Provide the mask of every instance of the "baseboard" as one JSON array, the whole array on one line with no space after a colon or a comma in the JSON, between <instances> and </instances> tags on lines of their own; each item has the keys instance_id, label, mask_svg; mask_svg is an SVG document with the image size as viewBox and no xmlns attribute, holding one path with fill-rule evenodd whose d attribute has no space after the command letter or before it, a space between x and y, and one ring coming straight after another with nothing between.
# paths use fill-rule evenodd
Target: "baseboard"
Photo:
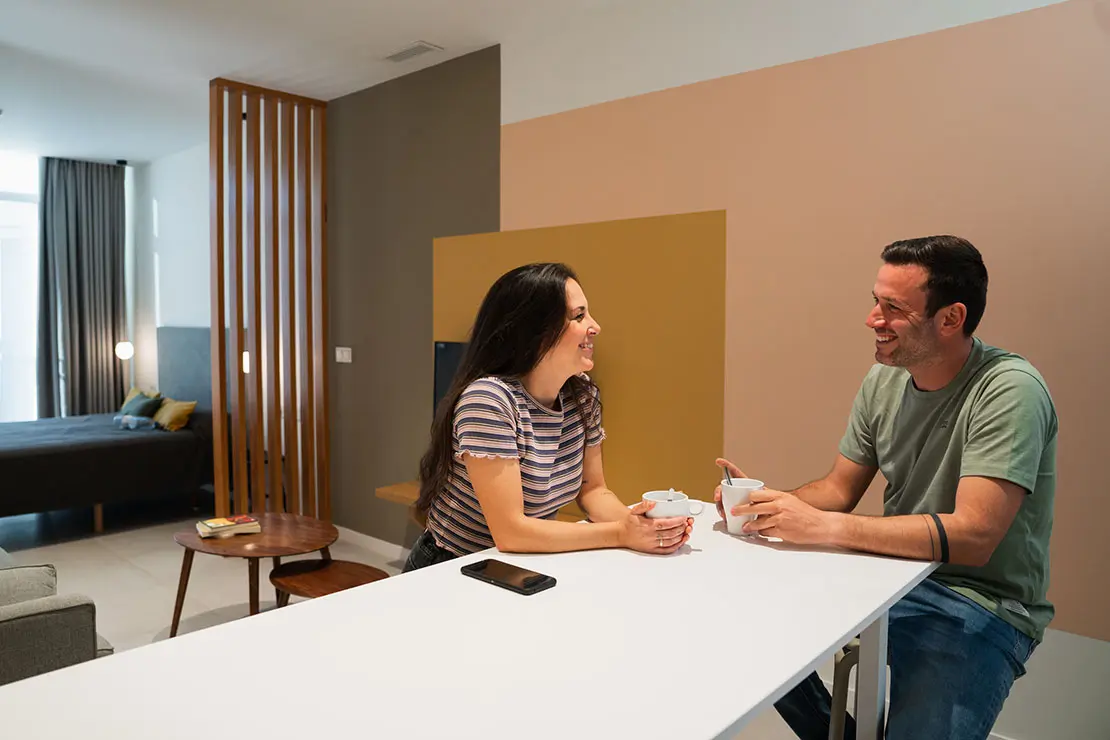
<instances>
[{"instance_id":1,"label":"baseboard","mask_svg":"<svg viewBox=\"0 0 1110 740\"><path fill-rule=\"evenodd\" d=\"M337 525L340 535L340 539L351 542L380 555L391 561L404 561L408 557L409 549L402 546Z\"/></svg>"},{"instance_id":2,"label":"baseboard","mask_svg":"<svg viewBox=\"0 0 1110 740\"><path fill-rule=\"evenodd\" d=\"M850 712L854 704L855 693L853 688L849 687L847 704ZM989 740L1016 740L1013 738L992 732L989 736ZM831 694L833 689L832 682L823 678L822 681ZM888 704L888 712L889 710L889 702Z\"/></svg>"}]
</instances>

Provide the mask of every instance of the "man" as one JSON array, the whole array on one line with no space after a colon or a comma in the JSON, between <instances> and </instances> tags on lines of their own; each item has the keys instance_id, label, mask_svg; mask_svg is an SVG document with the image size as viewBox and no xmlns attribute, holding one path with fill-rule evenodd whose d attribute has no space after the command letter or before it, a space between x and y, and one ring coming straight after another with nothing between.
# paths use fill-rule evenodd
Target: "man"
<instances>
[{"instance_id":1,"label":"man","mask_svg":"<svg viewBox=\"0 0 1110 740\"><path fill-rule=\"evenodd\" d=\"M978 250L967 241L951 235L898 241L886 247L873 291L875 304L865 323L875 333L875 365L865 377L856 397L834 467L827 476L791 492L764 490L752 494L750 503L733 508L734 515L758 515L745 529L796 544L839 546L855 550L944 563L931 576L891 608L888 637L891 676L888 739L966 740L987 737L1004 701L1055 612L1046 597L1056 469L1057 416L1045 381L1028 361L973 337L985 309L988 275ZM828 738L830 706L829 693L814 672L775 705L781 715L802 740ZM882 518L850 514L879 470L887 481ZM746 475L726 460L717 460L738 476Z\"/></svg>"}]
</instances>

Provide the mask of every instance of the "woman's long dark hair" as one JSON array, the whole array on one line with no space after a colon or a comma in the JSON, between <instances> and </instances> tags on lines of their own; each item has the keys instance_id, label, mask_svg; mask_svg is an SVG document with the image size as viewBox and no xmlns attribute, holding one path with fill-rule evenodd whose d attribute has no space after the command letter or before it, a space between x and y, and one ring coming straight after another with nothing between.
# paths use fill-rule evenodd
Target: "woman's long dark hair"
<instances>
[{"instance_id":1,"label":"woman's long dark hair","mask_svg":"<svg viewBox=\"0 0 1110 740\"><path fill-rule=\"evenodd\" d=\"M420 494L416 504L417 516L422 520L446 484L452 470L454 410L459 397L469 384L481 377L490 376L521 378L534 369L540 361L559 341L568 325L566 282L577 277L570 267L560 263L533 263L516 268L501 276L488 291L477 314L465 352L448 391L439 403L431 429L430 445L420 462ZM571 396L583 413L583 422L587 424L600 412L600 404L591 381L579 375L571 377L562 388L571 390Z\"/></svg>"}]
</instances>

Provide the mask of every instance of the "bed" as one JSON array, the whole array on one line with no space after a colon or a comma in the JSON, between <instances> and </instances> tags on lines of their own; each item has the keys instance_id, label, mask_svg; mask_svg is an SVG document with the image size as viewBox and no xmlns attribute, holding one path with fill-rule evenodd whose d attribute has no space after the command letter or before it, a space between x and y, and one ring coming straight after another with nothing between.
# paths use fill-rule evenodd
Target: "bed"
<instances>
[{"instance_id":1,"label":"bed","mask_svg":"<svg viewBox=\"0 0 1110 740\"><path fill-rule=\"evenodd\" d=\"M160 327L158 331L159 387L164 396L198 403L185 428L177 431L121 429L113 420L115 413L56 418L0 424L0 516L79 507L96 507L98 530L101 524L100 505L107 503L195 495L201 487L213 481L212 465L210 332L207 328Z\"/></svg>"}]
</instances>

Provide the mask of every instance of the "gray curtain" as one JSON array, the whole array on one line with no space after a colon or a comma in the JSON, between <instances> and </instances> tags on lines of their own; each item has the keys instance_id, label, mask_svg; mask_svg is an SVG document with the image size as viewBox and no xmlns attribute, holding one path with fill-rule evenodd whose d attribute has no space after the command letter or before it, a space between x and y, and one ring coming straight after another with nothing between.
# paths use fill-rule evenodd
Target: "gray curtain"
<instances>
[{"instance_id":1,"label":"gray curtain","mask_svg":"<svg viewBox=\"0 0 1110 740\"><path fill-rule=\"evenodd\" d=\"M41 161L40 218L40 286L38 364L38 417L103 413L118 409L124 394L123 367L113 352L116 342L125 338L125 167L51 158Z\"/></svg>"}]
</instances>

